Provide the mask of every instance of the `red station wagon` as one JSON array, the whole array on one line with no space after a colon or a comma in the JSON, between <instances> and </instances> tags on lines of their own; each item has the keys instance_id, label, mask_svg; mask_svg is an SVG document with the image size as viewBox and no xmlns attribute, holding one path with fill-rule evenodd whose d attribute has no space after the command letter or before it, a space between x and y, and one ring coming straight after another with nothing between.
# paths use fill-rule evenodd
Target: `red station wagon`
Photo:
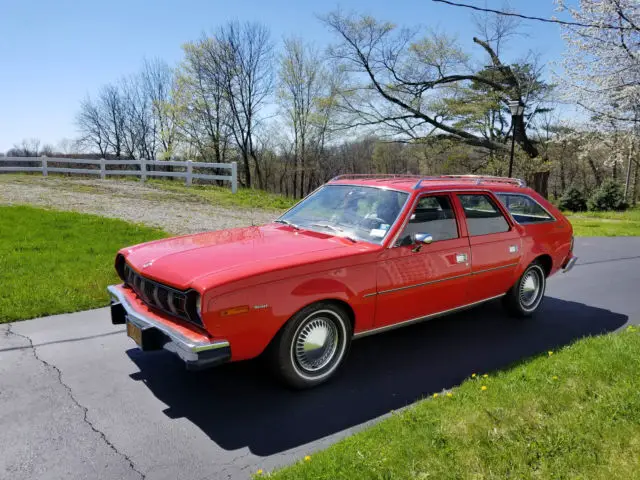
<instances>
[{"instance_id":1,"label":"red station wagon","mask_svg":"<svg viewBox=\"0 0 640 480\"><path fill-rule=\"evenodd\" d=\"M546 278L561 269L570 270L574 264L572 227L560 211L518 179L481 176L458 176L342 175L319 188L272 223L262 226L209 232L155 241L123 249L116 256L115 267L123 283L109 287L113 324L126 324L127 332L142 350L166 349L178 355L190 370L266 355L279 377L291 386L305 389L328 380L345 360L352 340L453 312L501 297L509 313L520 317L534 314L544 297Z\"/></svg>"}]
</instances>

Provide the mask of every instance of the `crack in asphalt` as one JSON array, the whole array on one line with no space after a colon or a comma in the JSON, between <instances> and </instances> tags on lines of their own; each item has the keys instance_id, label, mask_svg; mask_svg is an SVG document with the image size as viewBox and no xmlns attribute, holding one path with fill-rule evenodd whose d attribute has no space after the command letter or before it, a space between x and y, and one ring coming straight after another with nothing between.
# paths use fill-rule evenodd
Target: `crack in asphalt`
<instances>
[{"instance_id":1,"label":"crack in asphalt","mask_svg":"<svg viewBox=\"0 0 640 480\"><path fill-rule=\"evenodd\" d=\"M29 342L29 345L34 357L40 362L46 366L54 370L57 374L58 383L66 389L70 398L75 405L83 411L83 422L87 424L95 433L97 433L107 446L118 455L122 457L128 464L131 469L139 475L141 479L145 479L146 475L137 468L129 456L121 452L113 445L102 431L96 428L92 422L88 418L88 408L80 404L73 394L72 389L62 381L62 373L60 369L54 365L46 361L38 356L36 349L30 337L12 331L12 325L10 322L5 333L7 337L10 335L14 335L23 338Z\"/></svg>"}]
</instances>

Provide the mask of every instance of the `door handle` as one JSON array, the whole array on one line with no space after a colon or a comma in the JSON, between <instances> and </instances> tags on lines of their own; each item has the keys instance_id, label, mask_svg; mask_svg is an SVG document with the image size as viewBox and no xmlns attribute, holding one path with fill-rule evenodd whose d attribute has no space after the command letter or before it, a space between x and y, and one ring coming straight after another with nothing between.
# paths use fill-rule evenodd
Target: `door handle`
<instances>
[{"instance_id":1,"label":"door handle","mask_svg":"<svg viewBox=\"0 0 640 480\"><path fill-rule=\"evenodd\" d=\"M513 245L509 246L509 252L512 253L517 253L518 251L518 246L516 245Z\"/></svg>"},{"instance_id":2,"label":"door handle","mask_svg":"<svg viewBox=\"0 0 640 480\"><path fill-rule=\"evenodd\" d=\"M458 264L462 263L466 263L468 259L468 257L466 253L459 253L457 254L456 255L456 261Z\"/></svg>"}]
</instances>

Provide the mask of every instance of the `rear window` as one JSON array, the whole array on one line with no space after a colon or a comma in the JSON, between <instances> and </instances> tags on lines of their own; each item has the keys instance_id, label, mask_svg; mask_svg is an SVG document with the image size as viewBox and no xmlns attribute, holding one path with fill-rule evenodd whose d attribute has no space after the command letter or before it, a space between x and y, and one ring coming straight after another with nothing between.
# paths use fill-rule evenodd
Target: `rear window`
<instances>
[{"instance_id":1,"label":"rear window","mask_svg":"<svg viewBox=\"0 0 640 480\"><path fill-rule=\"evenodd\" d=\"M526 195L516 194L496 194L497 197L503 204L511 214L515 221L521 224L526 224L553 221L554 219L543 207L532 198Z\"/></svg>"}]
</instances>

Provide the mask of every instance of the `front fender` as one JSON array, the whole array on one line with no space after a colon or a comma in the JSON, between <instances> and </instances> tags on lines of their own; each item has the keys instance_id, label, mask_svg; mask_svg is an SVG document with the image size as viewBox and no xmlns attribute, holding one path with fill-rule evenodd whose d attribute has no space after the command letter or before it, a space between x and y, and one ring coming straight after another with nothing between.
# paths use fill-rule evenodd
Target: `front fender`
<instances>
[{"instance_id":1,"label":"front fender","mask_svg":"<svg viewBox=\"0 0 640 480\"><path fill-rule=\"evenodd\" d=\"M203 314L203 321L208 331L214 335L223 335L231 344L232 360L240 360L252 358L261 354L281 328L296 312L315 302L330 300L335 300L346 303L353 312L355 321L354 328L355 332L372 328L375 310L375 296L365 296L375 291L375 268L370 264L353 266L338 268L322 272L289 278L236 289L228 289L226 293L217 296L214 291L205 294L205 310Z\"/></svg>"}]
</instances>

